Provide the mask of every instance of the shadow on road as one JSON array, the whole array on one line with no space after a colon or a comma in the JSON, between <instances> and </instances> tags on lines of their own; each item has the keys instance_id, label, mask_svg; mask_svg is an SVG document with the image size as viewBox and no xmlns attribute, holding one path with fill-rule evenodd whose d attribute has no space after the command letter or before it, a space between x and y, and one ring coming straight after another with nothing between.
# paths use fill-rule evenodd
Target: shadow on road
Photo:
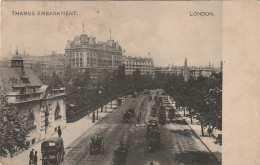
<instances>
[{"instance_id":1,"label":"shadow on road","mask_svg":"<svg viewBox=\"0 0 260 165\"><path fill-rule=\"evenodd\" d=\"M183 120L172 120L171 123L175 124L186 125L188 124Z\"/></svg>"},{"instance_id":2,"label":"shadow on road","mask_svg":"<svg viewBox=\"0 0 260 165\"><path fill-rule=\"evenodd\" d=\"M194 135L194 132L188 129L183 129L185 130L170 130L170 132L181 135L186 137L190 137L194 136L196 138L197 138L199 137L195 136Z\"/></svg>"},{"instance_id":3,"label":"shadow on road","mask_svg":"<svg viewBox=\"0 0 260 165\"><path fill-rule=\"evenodd\" d=\"M182 163L186 165L219 165L222 163L217 162L211 154L206 152L202 152L196 151L198 152L192 151L190 151L188 152L176 154L174 159L178 161L180 163Z\"/></svg>"}]
</instances>

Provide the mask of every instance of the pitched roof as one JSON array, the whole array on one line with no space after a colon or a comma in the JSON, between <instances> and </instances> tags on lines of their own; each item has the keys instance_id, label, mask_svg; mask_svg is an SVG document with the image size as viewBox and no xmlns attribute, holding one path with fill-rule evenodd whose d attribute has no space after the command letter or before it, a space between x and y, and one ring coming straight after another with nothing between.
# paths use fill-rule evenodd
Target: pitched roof
<instances>
[{"instance_id":1,"label":"pitched roof","mask_svg":"<svg viewBox=\"0 0 260 165\"><path fill-rule=\"evenodd\" d=\"M43 84L40 80L34 73L31 69L24 69L24 74L22 74L22 72L21 68L17 67L16 68L12 67L0 67L0 92L4 92L7 93L11 91L12 91L12 87L13 85L24 86L42 86ZM29 83L24 83L20 81L20 77L29 78Z\"/></svg>"}]
</instances>

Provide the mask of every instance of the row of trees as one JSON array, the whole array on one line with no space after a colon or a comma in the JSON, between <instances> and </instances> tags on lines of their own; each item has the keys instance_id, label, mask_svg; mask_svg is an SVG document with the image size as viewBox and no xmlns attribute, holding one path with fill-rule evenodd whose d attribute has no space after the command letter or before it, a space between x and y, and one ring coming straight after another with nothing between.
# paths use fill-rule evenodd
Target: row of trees
<instances>
[{"instance_id":1,"label":"row of trees","mask_svg":"<svg viewBox=\"0 0 260 165\"><path fill-rule=\"evenodd\" d=\"M98 82L94 82L90 79L90 75L88 71L84 72L85 73L78 72L69 67L66 68L63 78L61 78L53 72L52 77L44 78L43 81L51 86L56 87L65 86L68 93L67 98L67 103L76 106L76 109L80 109L84 107L95 106L94 104L100 103L95 108L121 96L134 93L135 91L139 92L145 89L153 89L160 88L164 90L177 101L177 106L185 107L191 120L194 118L200 121L202 131L202 135L204 135L203 128L208 127L222 130L222 73L214 73L209 77L204 77L200 76L196 79L191 77L186 83L182 75L174 75L156 74L155 79L150 75L142 75L138 69L131 75L125 75L125 66L121 65L115 73L104 73L102 78Z\"/></svg>"},{"instance_id":2,"label":"row of trees","mask_svg":"<svg viewBox=\"0 0 260 165\"><path fill-rule=\"evenodd\" d=\"M204 136L204 128L207 127L211 129L215 129L222 130L222 73L214 73L209 77L203 77L201 76L196 79L190 79L185 83L182 78L172 78L166 81L163 88L168 92L168 94L172 96L177 103L177 107L185 107L184 112L185 115L185 108L189 112L187 116L190 117L192 124L192 119L194 118L200 121L202 135Z\"/></svg>"}]
</instances>

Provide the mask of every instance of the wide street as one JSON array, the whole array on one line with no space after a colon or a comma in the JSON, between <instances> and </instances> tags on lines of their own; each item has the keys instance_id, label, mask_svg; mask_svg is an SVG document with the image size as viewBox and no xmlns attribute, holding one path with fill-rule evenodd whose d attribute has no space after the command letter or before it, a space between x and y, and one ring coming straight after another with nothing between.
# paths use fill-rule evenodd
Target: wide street
<instances>
[{"instance_id":1,"label":"wide street","mask_svg":"<svg viewBox=\"0 0 260 165\"><path fill-rule=\"evenodd\" d=\"M129 165L144 165L151 161L158 162L162 165L176 165L180 164L195 165L201 165L206 164L213 165L218 163L198 138L190 129L180 116L176 118L173 122L167 121L167 125L159 125L161 136L160 147L155 152L151 153L148 151L146 137L146 128L145 124L152 118L151 114L151 110L154 100L149 101L149 95L142 94L136 98L127 99L121 107L109 114L81 136L66 149L65 159L62 164L67 165L106 165L113 164L114 151L119 145L121 140L126 143L128 148L127 163ZM104 152L97 155L90 155L90 136L98 133L104 137ZM137 123L136 117L132 119L132 123L123 123L122 121L124 112L130 108L135 108L135 113L137 117L141 113L141 123L139 126Z\"/></svg>"}]
</instances>

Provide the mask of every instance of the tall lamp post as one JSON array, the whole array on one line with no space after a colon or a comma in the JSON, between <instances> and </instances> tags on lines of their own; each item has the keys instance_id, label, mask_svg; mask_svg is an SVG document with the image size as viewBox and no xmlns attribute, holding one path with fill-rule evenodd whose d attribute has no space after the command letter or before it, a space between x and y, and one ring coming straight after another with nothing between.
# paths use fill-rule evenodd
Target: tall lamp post
<instances>
[{"instance_id":1,"label":"tall lamp post","mask_svg":"<svg viewBox=\"0 0 260 165\"><path fill-rule=\"evenodd\" d=\"M99 101L101 96L101 94L102 93L100 89L98 93L99 95ZM97 115L96 120L98 120L98 114L99 104L97 110ZM100 100L99 102L100 106L101 105L101 101Z\"/></svg>"}]
</instances>

